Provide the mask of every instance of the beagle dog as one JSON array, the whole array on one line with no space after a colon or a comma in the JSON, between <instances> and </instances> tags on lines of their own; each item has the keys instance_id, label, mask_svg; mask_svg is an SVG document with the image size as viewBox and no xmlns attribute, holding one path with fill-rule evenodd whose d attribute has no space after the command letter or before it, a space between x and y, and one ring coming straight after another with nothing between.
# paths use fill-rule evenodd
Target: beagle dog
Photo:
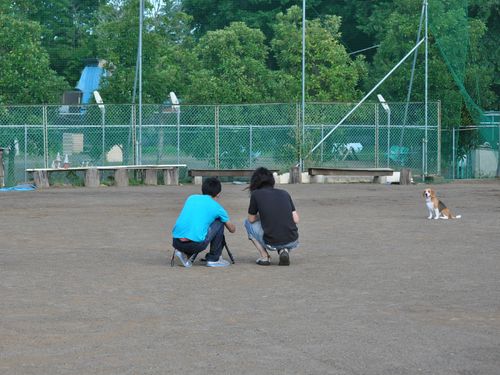
<instances>
[{"instance_id":1,"label":"beagle dog","mask_svg":"<svg viewBox=\"0 0 500 375\"><path fill-rule=\"evenodd\" d=\"M426 205L429 213L428 219L433 219L431 218L438 219L440 218L445 219L452 219L456 218L457 219L461 218L461 215L454 216L451 212L445 205L442 201L437 198L434 190L428 188L424 190L423 195L426 201Z\"/></svg>"}]
</instances>

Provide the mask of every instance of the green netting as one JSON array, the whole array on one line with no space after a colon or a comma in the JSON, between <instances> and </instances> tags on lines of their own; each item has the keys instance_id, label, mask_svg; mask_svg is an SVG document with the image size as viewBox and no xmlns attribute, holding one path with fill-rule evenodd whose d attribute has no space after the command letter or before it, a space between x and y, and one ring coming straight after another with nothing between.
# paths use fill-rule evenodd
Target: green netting
<instances>
[{"instance_id":1,"label":"green netting","mask_svg":"<svg viewBox=\"0 0 500 375\"><path fill-rule=\"evenodd\" d=\"M429 16L429 25L436 44L463 98L465 104L473 120L478 124L481 118L483 111L470 94L466 86L467 69L469 53L470 40L468 18L468 0L430 0L428 12ZM456 103L455 113L461 113L461 103Z\"/></svg>"}]
</instances>

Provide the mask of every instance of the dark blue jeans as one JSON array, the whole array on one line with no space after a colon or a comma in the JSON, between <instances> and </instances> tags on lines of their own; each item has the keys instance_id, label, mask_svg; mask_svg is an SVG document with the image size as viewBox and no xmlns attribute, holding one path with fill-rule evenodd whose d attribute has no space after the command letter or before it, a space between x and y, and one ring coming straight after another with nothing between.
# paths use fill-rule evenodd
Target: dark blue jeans
<instances>
[{"instance_id":1,"label":"dark blue jeans","mask_svg":"<svg viewBox=\"0 0 500 375\"><path fill-rule=\"evenodd\" d=\"M209 252L206 256L206 261L216 261L220 258L223 249L224 229L224 224L219 220L215 220L210 226L204 241L200 242L189 241L185 242L181 241L177 238L173 238L173 247L178 250L184 253L189 257L206 249L210 243L210 248Z\"/></svg>"}]
</instances>

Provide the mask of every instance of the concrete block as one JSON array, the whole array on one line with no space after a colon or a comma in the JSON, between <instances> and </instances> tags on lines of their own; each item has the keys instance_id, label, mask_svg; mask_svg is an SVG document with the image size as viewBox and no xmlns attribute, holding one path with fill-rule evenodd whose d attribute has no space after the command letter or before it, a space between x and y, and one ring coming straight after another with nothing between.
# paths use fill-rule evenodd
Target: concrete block
<instances>
[{"instance_id":1,"label":"concrete block","mask_svg":"<svg viewBox=\"0 0 500 375\"><path fill-rule=\"evenodd\" d=\"M311 176L311 180L310 178L311 183L325 183L325 176L323 175L318 175L314 176Z\"/></svg>"},{"instance_id":2,"label":"concrete block","mask_svg":"<svg viewBox=\"0 0 500 375\"><path fill-rule=\"evenodd\" d=\"M310 174L309 176L308 172L302 172L301 177L301 183L306 183L306 184L310 183Z\"/></svg>"},{"instance_id":3,"label":"concrete block","mask_svg":"<svg viewBox=\"0 0 500 375\"><path fill-rule=\"evenodd\" d=\"M290 180L290 173L286 172L288 173L285 173L279 176L280 182L280 184L288 184Z\"/></svg>"}]
</instances>

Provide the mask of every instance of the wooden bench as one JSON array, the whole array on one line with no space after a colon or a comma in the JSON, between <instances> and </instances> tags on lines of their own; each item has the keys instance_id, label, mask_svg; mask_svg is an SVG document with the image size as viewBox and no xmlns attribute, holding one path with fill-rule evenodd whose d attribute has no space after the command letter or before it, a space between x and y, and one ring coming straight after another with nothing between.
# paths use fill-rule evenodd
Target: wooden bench
<instances>
[{"instance_id":1,"label":"wooden bench","mask_svg":"<svg viewBox=\"0 0 500 375\"><path fill-rule=\"evenodd\" d=\"M201 179L204 177L251 177L255 170L256 169L191 169L187 172L189 176L194 178L194 184L201 184ZM279 170L269 170L273 173Z\"/></svg>"},{"instance_id":2,"label":"wooden bench","mask_svg":"<svg viewBox=\"0 0 500 375\"><path fill-rule=\"evenodd\" d=\"M93 166L61 168L43 168L25 169L28 174L32 173L35 184L39 188L46 188L50 187L49 182L49 178L50 174L55 173L76 172L80 171L85 173L85 186L90 187L96 187L100 186L101 172L105 171L114 172L115 186L128 186L129 182L128 171L137 170L144 172L144 177L143 181L145 185L158 185L158 171L163 172L164 185L178 185L179 181L179 168L187 166L182 164L175 165L138 165L116 166Z\"/></svg>"},{"instance_id":3,"label":"wooden bench","mask_svg":"<svg viewBox=\"0 0 500 375\"><path fill-rule=\"evenodd\" d=\"M329 176L351 176L370 177L374 177L373 181L377 183L379 176L393 176L394 170L390 168L308 168L308 174L311 176L316 176L320 175Z\"/></svg>"}]
</instances>

